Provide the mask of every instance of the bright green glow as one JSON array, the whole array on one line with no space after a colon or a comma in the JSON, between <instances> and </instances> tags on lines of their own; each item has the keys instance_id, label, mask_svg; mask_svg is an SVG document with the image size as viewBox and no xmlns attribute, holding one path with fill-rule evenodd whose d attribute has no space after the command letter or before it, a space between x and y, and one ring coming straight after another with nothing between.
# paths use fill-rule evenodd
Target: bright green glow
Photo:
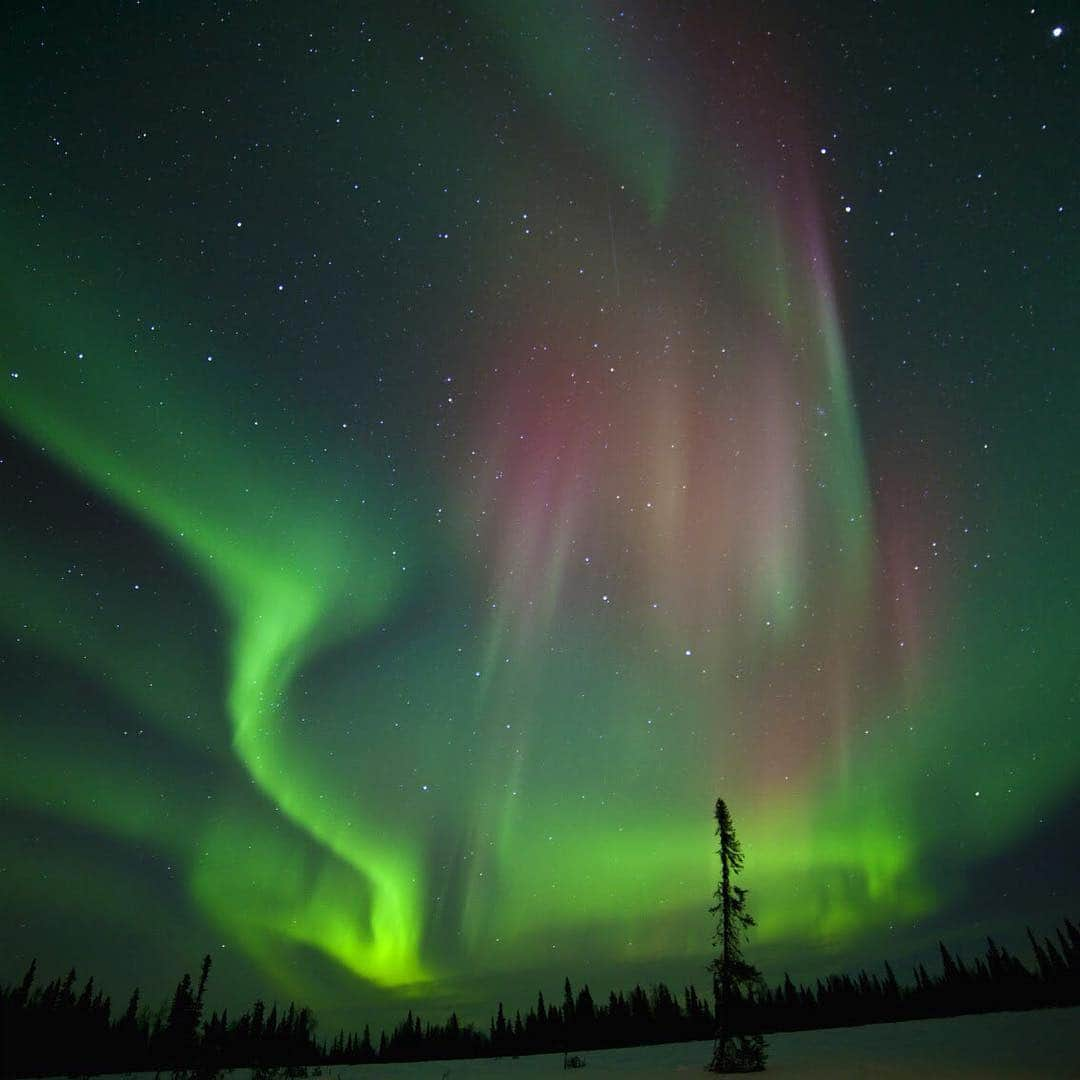
<instances>
[{"instance_id":1,"label":"bright green glow","mask_svg":"<svg viewBox=\"0 0 1080 1080\"><path fill-rule=\"evenodd\" d=\"M328 953L357 975L385 986L420 982L428 977L417 961L409 936L400 929L418 925L418 917L400 883L409 882L413 869L405 857L395 862L394 852L350 848L348 859L326 860L313 876L310 854L299 841L260 831L253 851L249 823L218 824L204 836L205 854L193 870L193 891L203 905L216 912L223 929L266 964L273 965L276 947L283 939ZM366 896L369 902L366 911L361 903ZM352 869L359 863L362 873Z\"/></svg>"},{"instance_id":2,"label":"bright green glow","mask_svg":"<svg viewBox=\"0 0 1080 1080\"><path fill-rule=\"evenodd\" d=\"M308 489L289 492L290 521L281 521L279 479L292 455L287 448L239 444L225 434L232 425L199 394L198 371L170 382L168 402L148 401L142 382L164 372L164 358L100 331L90 309L69 302L62 332L44 318L36 319L7 355L33 356L33 363L1 403L9 422L48 445L53 454L182 549L196 572L212 582L233 621L232 668L227 701L236 752L258 785L289 817L360 874L371 895L367 926L357 926L346 896L323 895L305 907L305 938L375 982L392 985L423 979L419 950L416 888L421 869L389 836L374 840L360 827L347 826L316 795L317 780L299 775L277 756L281 701L296 668L316 646L361 631L387 610L399 588L387 542L377 538L353 507L349 525L331 493ZM33 276L10 294L42 300ZM139 820L137 795L132 806L109 814L111 820ZM199 895L210 908L223 890L202 888ZM99 423L97 407L108 401L111 425Z\"/></svg>"}]
</instances>

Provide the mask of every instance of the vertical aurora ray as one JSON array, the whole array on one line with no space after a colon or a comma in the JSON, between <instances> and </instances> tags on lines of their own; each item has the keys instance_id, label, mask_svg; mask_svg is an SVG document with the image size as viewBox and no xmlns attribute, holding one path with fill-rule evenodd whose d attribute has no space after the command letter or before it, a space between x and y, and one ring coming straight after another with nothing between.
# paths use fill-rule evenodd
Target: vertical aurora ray
<instances>
[{"instance_id":1,"label":"vertical aurora ray","mask_svg":"<svg viewBox=\"0 0 1080 1080\"><path fill-rule=\"evenodd\" d=\"M668 895L672 879L707 884L708 859L695 857L694 804L667 788L664 828L620 797L620 788L639 783L657 752L656 723L662 718L686 787L703 803L718 782L732 784L754 811L747 828L759 856L763 933L769 941L831 939L929 911L935 895L921 873L904 803L868 792L855 778L865 765L854 735L903 681L905 664L881 663L874 655L889 612L877 596L874 524L859 426L813 185L805 175L786 197L754 200L738 185L753 164L716 159L698 165L721 183L675 230L710 232L723 259L743 267L728 292L697 300L702 279L724 279L730 269L707 262L663 274L663 286L635 308L620 301L609 276L600 313L565 294L546 310L523 287L516 300L529 319L488 347L496 373L477 417L484 470L465 512L477 525L489 607L480 715L505 717L525 733L489 772L511 779L500 786L493 858L477 864L491 891L473 880L471 940L533 938L536 927L516 913L543 908L543 925L566 935L586 923L590 942L621 956L627 938L642 937L639 917L615 920L609 911L614 897L634 896L628 910L658 913L674 902L676 923L695 925L694 915ZM545 734L555 713L582 738L615 739L615 746L597 745L594 783L576 782L580 766ZM558 810L532 817L521 793L563 791ZM650 228L625 199L618 212L629 230ZM626 254L622 280L657 278ZM602 245L602 206L594 198L595 248ZM583 127L599 107L595 96L577 112ZM594 673L586 686L568 652ZM544 853L557 843L559 874ZM491 817L492 799L482 784L484 815ZM556 267L539 266L536 278L555 277ZM767 837L791 838L778 849Z\"/></svg>"}]
</instances>

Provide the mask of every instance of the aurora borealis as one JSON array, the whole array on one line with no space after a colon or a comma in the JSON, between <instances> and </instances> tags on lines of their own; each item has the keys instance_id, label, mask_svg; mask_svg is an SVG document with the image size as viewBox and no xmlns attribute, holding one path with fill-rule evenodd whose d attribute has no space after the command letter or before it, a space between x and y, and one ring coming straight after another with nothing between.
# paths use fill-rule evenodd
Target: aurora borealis
<instances>
[{"instance_id":1,"label":"aurora borealis","mask_svg":"<svg viewBox=\"0 0 1080 1080\"><path fill-rule=\"evenodd\" d=\"M74 964L122 990L189 967L213 948L220 993L301 998L334 1023L419 1010L477 1009L572 978L599 986L703 978L714 875L711 805L723 793L743 837L759 967L809 974L1077 912L1080 745L1077 741L1078 332L1073 40L1060 13L1020 7L915 16L862 5L522 4L474 0L458 6L268 4L69 12L16 8L4 28L0 318L2 455L0 777L5 976Z\"/></svg>"}]
</instances>

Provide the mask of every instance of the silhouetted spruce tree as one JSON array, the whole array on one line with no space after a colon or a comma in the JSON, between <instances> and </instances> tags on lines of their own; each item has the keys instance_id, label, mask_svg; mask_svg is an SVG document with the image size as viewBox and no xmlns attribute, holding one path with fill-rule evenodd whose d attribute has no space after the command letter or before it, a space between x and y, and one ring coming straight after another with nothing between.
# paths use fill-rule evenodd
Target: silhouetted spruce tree
<instances>
[{"instance_id":1,"label":"silhouetted spruce tree","mask_svg":"<svg viewBox=\"0 0 1080 1080\"><path fill-rule=\"evenodd\" d=\"M497 1055L505 1054L508 1035L508 1026L505 1016L503 1004L500 1000L497 1010L497 1017L491 1022L491 1034L490 1039L493 1051Z\"/></svg>"},{"instance_id":2,"label":"silhouetted spruce tree","mask_svg":"<svg viewBox=\"0 0 1080 1080\"><path fill-rule=\"evenodd\" d=\"M755 924L746 907L746 890L734 885L731 879L743 869L743 856L728 809L723 799L718 799L715 808L716 834L719 839L718 853L721 860L721 878L715 893L716 903L710 909L710 913L719 916L714 943L720 946L720 955L711 962L716 1006L716 1032L712 1059L708 1067L709 1071L721 1073L762 1071L765 1067L766 1047L763 1036L757 1033L736 1032L732 1030L731 1005L751 997L762 981L760 972L743 958L742 945L747 929Z\"/></svg>"},{"instance_id":3,"label":"silhouetted spruce tree","mask_svg":"<svg viewBox=\"0 0 1080 1080\"><path fill-rule=\"evenodd\" d=\"M375 1059L375 1052L372 1044L369 1024L365 1025L362 1039L357 1054L358 1059L362 1063L369 1063Z\"/></svg>"},{"instance_id":4,"label":"silhouetted spruce tree","mask_svg":"<svg viewBox=\"0 0 1080 1080\"><path fill-rule=\"evenodd\" d=\"M577 994L574 1011L575 1019L578 1028L586 1033L590 1033L596 1022L596 1014L595 1005L589 988L586 983Z\"/></svg>"}]
</instances>

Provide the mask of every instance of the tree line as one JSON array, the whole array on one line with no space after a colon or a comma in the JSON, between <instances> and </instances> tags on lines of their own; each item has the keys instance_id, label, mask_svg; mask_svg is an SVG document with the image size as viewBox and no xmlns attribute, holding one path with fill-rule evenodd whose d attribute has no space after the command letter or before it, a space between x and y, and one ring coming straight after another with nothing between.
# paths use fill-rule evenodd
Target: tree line
<instances>
[{"instance_id":1,"label":"tree line","mask_svg":"<svg viewBox=\"0 0 1080 1080\"><path fill-rule=\"evenodd\" d=\"M313 1012L291 1003L284 1009L258 1001L238 1016L203 1010L211 959L204 958L197 981L185 973L171 998L155 1011L145 1006L137 988L120 1013L92 976L79 988L74 970L41 986L34 962L20 982L0 987L0 1039L5 1077L161 1070L209 1070L248 1066L273 1067L520 1055L714 1038L718 1019L715 1006L691 984L678 995L663 983L596 998L586 984L575 991L567 978L560 1000L548 1002L541 991L527 1010L508 1015L501 1002L486 1028L463 1022L454 1013L443 1023L426 1022L412 1013L374 1041L369 1028L318 1041ZM808 986L787 977L770 988L759 982L727 988L726 1027L731 1034L754 1034L1080 1004L1080 929L1068 918L1052 935L1038 938L1028 929L1031 957L1026 961L988 937L985 952L969 961L939 943L940 970L931 973L922 962L913 967L911 982L901 983L888 961L880 972L829 975Z\"/></svg>"},{"instance_id":2,"label":"tree line","mask_svg":"<svg viewBox=\"0 0 1080 1080\"><path fill-rule=\"evenodd\" d=\"M182 976L171 998L153 1011L142 1003L139 988L134 989L123 1012L116 1016L110 999L91 976L79 991L75 969L42 986L36 983L36 961L32 962L20 983L0 988L0 1055L3 1076L82 1075L99 1073L162 1070L204 1072L233 1067L299 1065L325 1060L327 1050L314 1040L315 1020L311 1010L290 1005L281 1013L274 1004L269 1013L261 1000L232 1020L225 1011L204 1018L203 1001L212 958L208 955L203 959L197 986L189 973Z\"/></svg>"}]
</instances>

